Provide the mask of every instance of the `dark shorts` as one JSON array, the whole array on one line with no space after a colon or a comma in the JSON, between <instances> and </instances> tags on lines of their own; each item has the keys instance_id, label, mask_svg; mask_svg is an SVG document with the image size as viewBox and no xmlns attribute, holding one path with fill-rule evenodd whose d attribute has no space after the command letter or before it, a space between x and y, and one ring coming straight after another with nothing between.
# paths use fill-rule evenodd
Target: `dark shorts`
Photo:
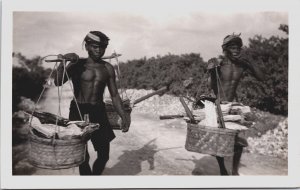
<instances>
[{"instance_id":1,"label":"dark shorts","mask_svg":"<svg viewBox=\"0 0 300 190\"><path fill-rule=\"evenodd\" d=\"M79 109L83 118L85 114L89 114L89 118L90 122L94 123L98 123L100 124L100 128L92 134L91 139L93 146L96 151L100 149L102 145L106 144L113 140L115 137L115 135L112 128L110 124L106 113L105 104L102 102L95 105L87 104L78 104ZM73 121L81 120L78 109L74 100L72 100L70 106L69 118L72 122Z\"/></svg>"},{"instance_id":2,"label":"dark shorts","mask_svg":"<svg viewBox=\"0 0 300 190\"><path fill-rule=\"evenodd\" d=\"M241 133L240 131L236 137L235 142L235 146L239 146L246 147L248 146L248 143L246 139L245 132L246 131L241 131Z\"/></svg>"}]
</instances>

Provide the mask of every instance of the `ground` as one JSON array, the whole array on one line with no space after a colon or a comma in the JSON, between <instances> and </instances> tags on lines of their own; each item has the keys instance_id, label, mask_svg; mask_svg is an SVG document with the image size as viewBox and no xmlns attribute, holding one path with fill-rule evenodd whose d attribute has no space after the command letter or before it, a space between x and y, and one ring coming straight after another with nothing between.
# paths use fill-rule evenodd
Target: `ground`
<instances>
[{"instance_id":1,"label":"ground","mask_svg":"<svg viewBox=\"0 0 300 190\"><path fill-rule=\"evenodd\" d=\"M137 108L132 111L132 124L128 133L123 133L115 129L116 139L112 141L111 146L110 158L102 175L219 175L219 169L215 157L208 155L197 153L187 151L184 146L186 138L186 124L182 119L164 120L159 120L158 116L154 114L139 113ZM244 153L242 157L240 171L241 175L287 175L288 171L287 160L253 153ZM32 166L27 162L26 157L28 147L25 142L14 147L14 174L19 175L79 175L78 171L78 167L68 169L56 170L52 170L36 168ZM46 97L40 105L43 110L56 113L58 109L57 105L53 103L58 101L54 97L57 92L53 90L48 90ZM68 111L68 107L69 101L65 101L73 96L68 94L61 103L62 110L62 115L66 115ZM89 141L88 148L91 157L90 163L91 165L97 155ZM232 157L226 157L226 166L230 172Z\"/></svg>"}]
</instances>

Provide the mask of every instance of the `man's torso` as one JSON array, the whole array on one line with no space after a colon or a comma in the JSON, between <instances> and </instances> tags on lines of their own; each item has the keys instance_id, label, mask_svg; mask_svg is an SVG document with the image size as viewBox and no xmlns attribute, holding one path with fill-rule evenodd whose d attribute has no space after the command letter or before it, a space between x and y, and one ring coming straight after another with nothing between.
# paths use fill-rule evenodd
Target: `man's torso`
<instances>
[{"instance_id":1,"label":"man's torso","mask_svg":"<svg viewBox=\"0 0 300 190\"><path fill-rule=\"evenodd\" d=\"M102 102L103 100L103 93L110 76L106 66L106 62L102 61L99 63L95 63L89 60L84 60L86 61L82 61L81 65L76 68L76 71L72 77L73 84L76 98L79 103L87 103L94 104L98 102Z\"/></svg>"},{"instance_id":2,"label":"man's torso","mask_svg":"<svg viewBox=\"0 0 300 190\"><path fill-rule=\"evenodd\" d=\"M227 59L225 59L221 62L220 73L220 80L221 84L219 89L221 93L221 99L227 101L233 101L236 96L236 90L239 82L242 76L244 71L245 71L245 67L243 67L239 64L236 64L231 61Z\"/></svg>"}]
</instances>

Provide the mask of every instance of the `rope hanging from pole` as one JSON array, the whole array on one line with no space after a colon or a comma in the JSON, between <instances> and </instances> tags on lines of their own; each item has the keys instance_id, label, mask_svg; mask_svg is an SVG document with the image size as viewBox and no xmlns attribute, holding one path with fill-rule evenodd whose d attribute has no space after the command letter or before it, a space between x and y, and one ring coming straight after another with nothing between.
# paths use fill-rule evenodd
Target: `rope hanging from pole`
<instances>
[{"instance_id":1,"label":"rope hanging from pole","mask_svg":"<svg viewBox=\"0 0 300 190\"><path fill-rule=\"evenodd\" d=\"M81 120L83 121L83 118L80 111L74 92L70 79L66 70L66 60L64 59L62 60L63 68L63 74L61 84L61 89L58 85L57 87L58 97L58 113L56 119L56 127L58 127L54 130L57 132L59 132L58 121L58 116L61 116L61 100L63 88L64 79L65 75L66 75L68 82L70 85L75 103L77 107ZM36 110L37 106L41 99L43 94L44 94L46 87L46 85L44 85L42 90L40 94L38 99L35 104L31 115L33 116L33 115ZM50 81L53 74L54 70L57 70L58 66L57 65L59 61L56 61L54 66L49 75L46 81L47 84ZM48 55L44 57L39 60L42 61L48 57L51 56L58 56L56 55ZM30 125L31 125L33 117L31 117L30 120ZM57 77L57 82L58 80L58 75Z\"/></svg>"},{"instance_id":2,"label":"rope hanging from pole","mask_svg":"<svg viewBox=\"0 0 300 190\"><path fill-rule=\"evenodd\" d=\"M220 105L221 100L220 93L220 82L221 84L220 78L219 76L217 67L215 67L216 76L217 82L217 98L215 102L216 104L218 117L219 119L220 128L225 128L225 125L223 116L222 111Z\"/></svg>"}]
</instances>

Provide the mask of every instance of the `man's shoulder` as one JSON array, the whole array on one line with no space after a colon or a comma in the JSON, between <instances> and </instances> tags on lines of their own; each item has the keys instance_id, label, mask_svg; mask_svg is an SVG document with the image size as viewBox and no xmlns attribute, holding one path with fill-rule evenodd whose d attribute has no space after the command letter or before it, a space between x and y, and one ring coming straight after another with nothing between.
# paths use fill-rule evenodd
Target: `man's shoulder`
<instances>
[{"instance_id":1,"label":"man's shoulder","mask_svg":"<svg viewBox=\"0 0 300 190\"><path fill-rule=\"evenodd\" d=\"M103 61L102 59L103 64L108 68L110 69L114 69L113 65L110 63L106 61Z\"/></svg>"},{"instance_id":2,"label":"man's shoulder","mask_svg":"<svg viewBox=\"0 0 300 190\"><path fill-rule=\"evenodd\" d=\"M209 59L208 62L207 69L209 70L214 68L217 67L221 66L224 61L224 57L222 56L218 56L220 57L214 57Z\"/></svg>"},{"instance_id":3,"label":"man's shoulder","mask_svg":"<svg viewBox=\"0 0 300 190\"><path fill-rule=\"evenodd\" d=\"M84 69L84 65L87 61L87 58L79 58L77 62L74 66L74 69L78 71L80 71Z\"/></svg>"},{"instance_id":4,"label":"man's shoulder","mask_svg":"<svg viewBox=\"0 0 300 190\"><path fill-rule=\"evenodd\" d=\"M112 72L114 73L114 66L110 63L102 60L109 73L113 73Z\"/></svg>"}]
</instances>

